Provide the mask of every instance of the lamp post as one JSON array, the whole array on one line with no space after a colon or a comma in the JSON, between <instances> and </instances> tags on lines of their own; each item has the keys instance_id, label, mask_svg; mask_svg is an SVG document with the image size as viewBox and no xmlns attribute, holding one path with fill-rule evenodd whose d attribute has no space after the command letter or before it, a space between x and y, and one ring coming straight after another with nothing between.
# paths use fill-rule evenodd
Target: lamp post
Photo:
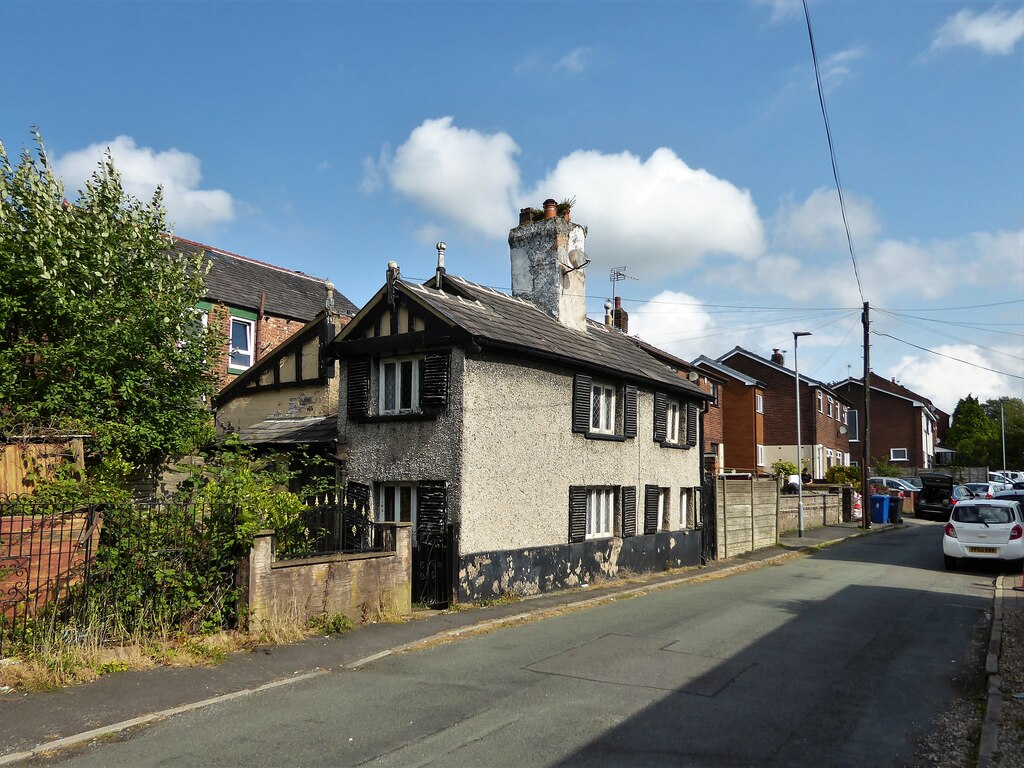
<instances>
[{"instance_id":1,"label":"lamp post","mask_svg":"<svg viewBox=\"0 0 1024 768\"><path fill-rule=\"evenodd\" d=\"M799 475L798 486L798 537L804 537L804 513L802 493L802 486L803 482L801 420L800 389L800 380L798 362L798 338L804 336L810 336L811 332L793 332L794 342L794 366L796 381L796 426L797 448L797 467Z\"/></svg>"}]
</instances>

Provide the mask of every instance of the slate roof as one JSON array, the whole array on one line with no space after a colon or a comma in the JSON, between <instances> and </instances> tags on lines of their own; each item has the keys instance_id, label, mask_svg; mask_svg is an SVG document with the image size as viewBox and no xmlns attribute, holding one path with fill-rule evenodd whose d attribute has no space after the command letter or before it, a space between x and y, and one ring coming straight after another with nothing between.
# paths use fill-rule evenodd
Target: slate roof
<instances>
[{"instance_id":1,"label":"slate roof","mask_svg":"<svg viewBox=\"0 0 1024 768\"><path fill-rule=\"evenodd\" d=\"M710 398L707 394L641 349L627 336L600 323L588 320L586 333L569 329L528 301L446 274L444 278L445 291L432 287L434 279L423 285L399 281L401 288L474 337L484 345L490 344L526 355L564 360L595 371L645 382L703 399Z\"/></svg>"},{"instance_id":2,"label":"slate roof","mask_svg":"<svg viewBox=\"0 0 1024 768\"><path fill-rule=\"evenodd\" d=\"M272 265L199 243L174 237L172 250L189 255L203 253L210 262L211 266L205 278L208 300L254 311L259 311L261 293L264 297L264 310L267 314L309 322L325 305L327 280ZM335 307L338 312L352 316L359 310L348 298L335 290Z\"/></svg>"},{"instance_id":3,"label":"slate roof","mask_svg":"<svg viewBox=\"0 0 1024 768\"><path fill-rule=\"evenodd\" d=\"M239 438L244 443L253 445L264 444L292 444L330 442L337 439L337 416L323 416L292 419L268 419L240 429Z\"/></svg>"},{"instance_id":4,"label":"slate roof","mask_svg":"<svg viewBox=\"0 0 1024 768\"><path fill-rule=\"evenodd\" d=\"M712 369L723 375L728 376L748 386L756 386L765 387L764 383L740 371L734 369L717 360L701 355L693 361L693 365L698 366L705 366Z\"/></svg>"}]
</instances>

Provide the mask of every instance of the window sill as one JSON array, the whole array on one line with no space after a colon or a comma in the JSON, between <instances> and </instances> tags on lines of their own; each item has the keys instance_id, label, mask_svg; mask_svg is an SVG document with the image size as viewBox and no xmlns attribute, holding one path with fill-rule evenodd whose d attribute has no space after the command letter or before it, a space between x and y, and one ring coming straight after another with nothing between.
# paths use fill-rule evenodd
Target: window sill
<instances>
[{"instance_id":1,"label":"window sill","mask_svg":"<svg viewBox=\"0 0 1024 768\"><path fill-rule=\"evenodd\" d=\"M693 446L687 445L689 444L671 443L666 441L662 441L658 444L663 448L674 449L688 450Z\"/></svg>"},{"instance_id":2,"label":"window sill","mask_svg":"<svg viewBox=\"0 0 1024 768\"><path fill-rule=\"evenodd\" d=\"M437 414L421 411L403 414L387 414L369 415L359 420L365 423L409 422L416 421L431 421L436 420Z\"/></svg>"},{"instance_id":3,"label":"window sill","mask_svg":"<svg viewBox=\"0 0 1024 768\"><path fill-rule=\"evenodd\" d=\"M624 442L628 439L622 435L591 432L586 432L584 435L586 439L595 440L617 442Z\"/></svg>"}]
</instances>

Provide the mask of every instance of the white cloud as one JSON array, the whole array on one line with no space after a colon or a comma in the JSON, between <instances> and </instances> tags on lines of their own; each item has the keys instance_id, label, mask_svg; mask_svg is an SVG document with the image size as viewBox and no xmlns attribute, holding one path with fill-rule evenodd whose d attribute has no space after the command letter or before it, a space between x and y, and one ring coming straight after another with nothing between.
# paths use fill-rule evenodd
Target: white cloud
<instances>
[{"instance_id":1,"label":"white cloud","mask_svg":"<svg viewBox=\"0 0 1024 768\"><path fill-rule=\"evenodd\" d=\"M510 136L503 132L487 134L454 126L452 116L424 121L395 152L392 158L382 157L380 163L391 184L396 190L431 212L445 217L468 229L494 237L505 232L516 223L513 199L519 184L519 169L514 157L521 151ZM364 178L364 189L373 184L373 176L368 172ZM365 168L375 172L378 166L371 163Z\"/></svg>"},{"instance_id":2,"label":"white cloud","mask_svg":"<svg viewBox=\"0 0 1024 768\"><path fill-rule=\"evenodd\" d=\"M559 161L556 167L520 200L536 206L547 197L558 199L577 197L573 218L589 225L587 252L597 265L626 264L630 274L638 277L679 273L698 263L703 256L718 252L749 259L757 256L764 250L764 235L761 221L750 194L702 169L692 169L670 149L660 148L645 161L629 152L611 155L593 151L576 151Z\"/></svg>"},{"instance_id":3,"label":"white cloud","mask_svg":"<svg viewBox=\"0 0 1024 768\"><path fill-rule=\"evenodd\" d=\"M991 357L973 345L959 344L939 346L934 351L967 362L963 362L925 353L915 356L904 356L886 371L886 377L894 377L905 386L929 398L940 408L951 414L959 399L971 393L983 400L995 398L1020 390L1019 380L975 366L1010 372L1020 376L1024 372L1024 366L1003 356Z\"/></svg>"},{"instance_id":4,"label":"white cloud","mask_svg":"<svg viewBox=\"0 0 1024 768\"><path fill-rule=\"evenodd\" d=\"M828 90L836 87L851 74L851 63L863 57L866 51L864 47L853 47L828 56L821 65L821 74L823 87Z\"/></svg>"},{"instance_id":5,"label":"white cloud","mask_svg":"<svg viewBox=\"0 0 1024 768\"><path fill-rule=\"evenodd\" d=\"M1024 7L1014 11L1006 8L994 7L987 11L977 13L967 9L962 9L948 19L937 32L931 46L933 50L962 46L967 47L976 47L986 54L1011 54L1017 44L1024 36Z\"/></svg>"},{"instance_id":6,"label":"white cloud","mask_svg":"<svg viewBox=\"0 0 1024 768\"><path fill-rule=\"evenodd\" d=\"M777 23L786 19L802 14L802 5L801 0L754 0L754 4L760 6L766 6L771 8L772 14L771 19L772 23Z\"/></svg>"},{"instance_id":7,"label":"white cloud","mask_svg":"<svg viewBox=\"0 0 1024 768\"><path fill-rule=\"evenodd\" d=\"M704 353L708 346L706 335L714 329L714 322L711 316L701 305L699 300L685 293L664 290L647 302L633 308L625 307L629 313L629 332L648 342L688 361Z\"/></svg>"},{"instance_id":8,"label":"white cloud","mask_svg":"<svg viewBox=\"0 0 1024 768\"><path fill-rule=\"evenodd\" d=\"M577 47L565 55L555 66L556 69L576 74L581 73L586 69L591 57L591 48L587 47Z\"/></svg>"},{"instance_id":9,"label":"white cloud","mask_svg":"<svg viewBox=\"0 0 1024 768\"><path fill-rule=\"evenodd\" d=\"M822 187L817 189L802 203L795 203L791 200L784 201L771 220L772 248L805 252L811 250L826 250L845 253L848 249L845 228L836 190ZM855 246L864 244L874 239L882 228L871 202L847 193L843 196L846 204L847 216Z\"/></svg>"},{"instance_id":10,"label":"white cloud","mask_svg":"<svg viewBox=\"0 0 1024 768\"><path fill-rule=\"evenodd\" d=\"M149 147L139 147L132 137L122 135L109 142L100 142L58 157L54 162L54 167L69 189L82 189L108 148L121 175L123 188L133 196L147 201L158 186L162 186L169 222L179 228L200 230L215 224L231 220L235 217L234 202L230 194L223 190L204 190L198 188L202 178L200 159L194 155L175 149L157 151Z\"/></svg>"}]
</instances>

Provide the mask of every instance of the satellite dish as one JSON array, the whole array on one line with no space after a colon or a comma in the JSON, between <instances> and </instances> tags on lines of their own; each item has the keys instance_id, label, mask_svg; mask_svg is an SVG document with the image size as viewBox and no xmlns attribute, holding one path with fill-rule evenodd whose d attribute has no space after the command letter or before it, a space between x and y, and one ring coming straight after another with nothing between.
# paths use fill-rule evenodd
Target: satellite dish
<instances>
[{"instance_id":1,"label":"satellite dish","mask_svg":"<svg viewBox=\"0 0 1024 768\"><path fill-rule=\"evenodd\" d=\"M843 435L847 434L848 430L847 426L840 426L839 429L839 435Z\"/></svg>"},{"instance_id":2,"label":"satellite dish","mask_svg":"<svg viewBox=\"0 0 1024 768\"><path fill-rule=\"evenodd\" d=\"M699 379L699 375L697 371L690 371L688 375L688 380L694 383L697 383Z\"/></svg>"},{"instance_id":3,"label":"satellite dish","mask_svg":"<svg viewBox=\"0 0 1024 768\"><path fill-rule=\"evenodd\" d=\"M584 267L589 264L589 260L583 250L579 249L571 249L568 254L568 258L571 266L575 269L579 269Z\"/></svg>"}]
</instances>

